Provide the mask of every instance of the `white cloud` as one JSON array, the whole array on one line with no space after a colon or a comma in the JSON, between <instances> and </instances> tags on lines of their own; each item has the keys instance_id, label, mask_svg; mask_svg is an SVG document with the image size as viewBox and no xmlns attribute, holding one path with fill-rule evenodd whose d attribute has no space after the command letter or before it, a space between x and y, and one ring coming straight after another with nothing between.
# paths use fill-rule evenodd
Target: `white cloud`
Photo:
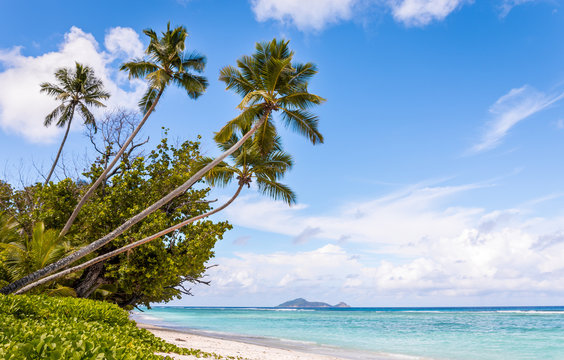
<instances>
[{"instance_id":1,"label":"white cloud","mask_svg":"<svg viewBox=\"0 0 564 360\"><path fill-rule=\"evenodd\" d=\"M346 204L334 214L306 216L302 215L307 206L301 205L290 207L281 202L276 202L255 196L241 197L224 212L229 221L236 225L293 236L296 243L301 243L310 238L323 238L338 241L346 238L348 242L392 244L408 243L414 239L431 236L451 236L456 234L459 229L468 225L483 213L483 209L450 207L444 208L440 207L447 199L480 186L473 185L434 187L418 187L408 188L374 200Z\"/></svg>"},{"instance_id":2,"label":"white cloud","mask_svg":"<svg viewBox=\"0 0 564 360\"><path fill-rule=\"evenodd\" d=\"M564 93L552 94L546 94L535 89L527 85L522 87L513 89L508 93L500 98L490 107L489 111L494 117L488 125L487 129L479 143L473 146L471 152L479 152L491 149L497 146L513 126L520 122L550 106L564 97Z\"/></svg>"},{"instance_id":3,"label":"white cloud","mask_svg":"<svg viewBox=\"0 0 564 360\"><path fill-rule=\"evenodd\" d=\"M347 301L357 305L390 305L389 299L394 298L404 305L421 305L420 298L427 298L429 305L453 304L452 299L468 304L468 298L475 297L494 305L503 296L506 305L528 296L533 299L556 299L564 294L564 217L543 218L532 215L532 206L543 199L531 201L518 209L489 210L450 206L454 196L480 187L472 184L459 186L414 187L369 201L348 204L331 215L303 214L313 211L305 206L289 208L276 202L247 197L234 204L227 216L235 225L287 235L289 241L305 234L316 239L317 249L306 251L291 251L268 253L236 252L234 256L213 259L219 265L208 272L214 286L198 289L197 294L205 299L223 299L224 303L234 296L242 300L233 305L265 305L305 296L311 299L332 302ZM347 235L347 243L340 246L339 239Z\"/></svg>"},{"instance_id":4,"label":"white cloud","mask_svg":"<svg viewBox=\"0 0 564 360\"><path fill-rule=\"evenodd\" d=\"M23 56L21 47L0 50L0 64L6 69L0 73L0 126L4 132L20 135L33 142L46 143L54 141L62 130L53 126L46 129L43 125L44 117L58 104L55 100L39 92L40 88L39 84L43 82L55 82L53 74L59 67L72 67L75 61L93 67L96 76L102 80L107 91L111 92L111 98L107 103L108 107L119 106L129 109L137 109L136 105L144 89L142 81L126 82L124 78L111 63L142 55L142 45L137 34L131 29L118 27L110 30L105 37L106 51L102 50L93 36L76 27L72 27L69 32L65 34L64 39L58 50L37 56ZM77 119L73 124L74 129L80 128L81 120ZM129 90L123 90L120 86L123 86ZM99 114L103 111L99 110L94 113Z\"/></svg>"},{"instance_id":5,"label":"white cloud","mask_svg":"<svg viewBox=\"0 0 564 360\"><path fill-rule=\"evenodd\" d=\"M213 260L220 265L210 270L209 276L213 283L212 288L198 289L198 295L216 297L237 295L243 299L248 298L267 299L274 302L300 296L332 302L344 301L355 301L361 305L376 305L383 299L391 297L405 297L404 304L417 305L417 297L433 298L436 304L446 304L450 302L444 297L455 298L492 295L485 299L494 304L499 294L533 294L557 298L564 294L564 233L537 234L529 229L516 227L502 227L492 231L483 231L470 227L459 231L456 236L414 239L410 244L399 246L395 249L396 257L374 260L361 251L349 252L339 245L328 244L311 251L294 252L278 252L269 254L237 253L231 258L220 258Z\"/></svg>"},{"instance_id":6,"label":"white cloud","mask_svg":"<svg viewBox=\"0 0 564 360\"><path fill-rule=\"evenodd\" d=\"M458 8L465 3L470 2L467 0L390 0L389 5L395 20L403 23L409 26L423 26L435 21L441 21Z\"/></svg>"},{"instance_id":7,"label":"white cloud","mask_svg":"<svg viewBox=\"0 0 564 360\"><path fill-rule=\"evenodd\" d=\"M500 16L503 17L507 16L511 10L515 7L523 4L533 2L538 0L503 0L503 1L500 7Z\"/></svg>"},{"instance_id":8,"label":"white cloud","mask_svg":"<svg viewBox=\"0 0 564 360\"><path fill-rule=\"evenodd\" d=\"M143 46L139 40L139 36L133 29L129 28L116 27L111 29L106 36L104 42L106 48L109 53L113 55L124 55L128 58L132 57L135 58L139 58L143 56L144 51Z\"/></svg>"},{"instance_id":9,"label":"white cloud","mask_svg":"<svg viewBox=\"0 0 564 360\"><path fill-rule=\"evenodd\" d=\"M391 11L395 20L409 26L423 26L435 21L441 21L458 8L465 3L473 2L470 0L309 0L305 6L303 1L297 0L252 0L252 9L258 21L274 20L284 23L291 23L301 30L320 30L328 25L352 19L361 15L368 6L374 6Z\"/></svg>"},{"instance_id":10,"label":"white cloud","mask_svg":"<svg viewBox=\"0 0 564 360\"><path fill-rule=\"evenodd\" d=\"M283 22L292 22L299 30L307 30L309 29L320 30L328 24L335 23L342 20L348 20L352 17L353 7L357 0L310 0L306 3L300 0L287 0L283 1L275 0L252 0L252 9L259 21L263 21L271 19Z\"/></svg>"}]
</instances>

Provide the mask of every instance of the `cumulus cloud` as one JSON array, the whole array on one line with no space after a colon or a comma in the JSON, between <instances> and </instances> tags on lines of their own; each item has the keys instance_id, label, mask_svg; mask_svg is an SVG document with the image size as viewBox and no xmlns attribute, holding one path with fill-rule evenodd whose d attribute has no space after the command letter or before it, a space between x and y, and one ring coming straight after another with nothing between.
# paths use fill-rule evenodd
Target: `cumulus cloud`
<instances>
[{"instance_id":1,"label":"cumulus cloud","mask_svg":"<svg viewBox=\"0 0 564 360\"><path fill-rule=\"evenodd\" d=\"M493 115L493 119L489 123L486 130L481 139L477 144L472 147L471 151L476 153L491 149L497 146L507 134L511 128L518 123L543 110L560 100L564 97L564 93L548 94L539 91L527 85L520 88L515 88L500 98L490 107L489 112Z\"/></svg>"},{"instance_id":2,"label":"cumulus cloud","mask_svg":"<svg viewBox=\"0 0 564 360\"><path fill-rule=\"evenodd\" d=\"M141 56L143 47L136 32L129 28L118 27L109 30L105 37L105 50L100 48L99 44L93 36L76 27L72 27L60 45L58 50L37 56L24 56L22 46L9 49L0 49L0 63L4 69L0 74L0 127L7 133L21 135L31 142L46 143L53 142L62 130L53 126L46 129L43 125L44 117L58 104L55 100L39 92L40 88L39 84L43 82L55 82L53 74L59 67L72 67L75 61L93 67L96 76L102 80L107 91L111 92L111 98L107 103L108 107L119 106L128 109L136 109L136 104L144 89L142 81L129 82L117 69L115 62ZM80 128L81 121L75 121L73 129ZM100 115L101 109L94 113Z\"/></svg>"},{"instance_id":3,"label":"cumulus cloud","mask_svg":"<svg viewBox=\"0 0 564 360\"><path fill-rule=\"evenodd\" d=\"M306 3L299 0L287 0L283 1L275 0L252 0L252 9L259 21L263 21L271 19L286 23L291 23L301 30L306 30L310 29L319 30L323 28L328 24L335 23L342 20L348 20L352 17L353 7L357 0L311 0Z\"/></svg>"},{"instance_id":4,"label":"cumulus cloud","mask_svg":"<svg viewBox=\"0 0 564 360\"><path fill-rule=\"evenodd\" d=\"M236 253L234 257L216 259L219 266L211 270L209 274L214 286L208 289L200 289L203 295L221 296L231 294L261 298L286 299L295 296L307 296L328 301L339 301L343 296L368 305L387 297L430 297L434 298L480 296L502 294L535 294L539 296L564 296L564 264L561 260L564 255L564 239L562 231L553 233L538 233L527 227L502 227L491 231L481 231L476 227L462 228L456 236L413 239L411 243L396 247L398 257L368 261L362 252L350 252L335 244L328 244L311 251L260 254L248 252ZM407 300L407 304L414 305L418 303Z\"/></svg>"},{"instance_id":5,"label":"cumulus cloud","mask_svg":"<svg viewBox=\"0 0 564 360\"><path fill-rule=\"evenodd\" d=\"M435 21L442 21L451 13L464 4L470 2L467 0L390 0L389 5L395 20L403 23L409 26L423 26Z\"/></svg>"},{"instance_id":6,"label":"cumulus cloud","mask_svg":"<svg viewBox=\"0 0 564 360\"><path fill-rule=\"evenodd\" d=\"M409 26L423 26L435 21L441 21L465 3L471 2L471 0L310 0L305 5L303 1L295 0L280 1L276 0L252 0L252 9L258 21L274 20L284 23L295 25L299 30L320 30L328 25L351 19L360 15L367 6L375 6L391 12L395 20Z\"/></svg>"}]
</instances>

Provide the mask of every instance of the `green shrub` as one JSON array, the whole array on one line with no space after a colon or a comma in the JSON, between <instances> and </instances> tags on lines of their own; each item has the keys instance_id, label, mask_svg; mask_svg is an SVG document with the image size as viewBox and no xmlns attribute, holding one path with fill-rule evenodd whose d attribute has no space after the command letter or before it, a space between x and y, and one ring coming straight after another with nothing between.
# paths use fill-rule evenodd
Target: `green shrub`
<instances>
[{"instance_id":1,"label":"green shrub","mask_svg":"<svg viewBox=\"0 0 564 360\"><path fill-rule=\"evenodd\" d=\"M182 348L165 342L144 329L137 328L135 322L128 319L128 313L113 304L77 298L16 295L0 296L0 359L12 360L29 359L50 359L91 360L144 359L162 359L161 356L154 355L155 352L172 353L208 358L222 358L214 354L204 353L199 350Z\"/></svg>"}]
</instances>

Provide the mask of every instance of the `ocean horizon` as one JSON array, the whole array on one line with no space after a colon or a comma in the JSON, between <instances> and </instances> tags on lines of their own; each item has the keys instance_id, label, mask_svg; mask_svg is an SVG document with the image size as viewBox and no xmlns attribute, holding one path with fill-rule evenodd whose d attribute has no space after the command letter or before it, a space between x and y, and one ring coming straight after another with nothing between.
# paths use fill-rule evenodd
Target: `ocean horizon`
<instances>
[{"instance_id":1,"label":"ocean horizon","mask_svg":"<svg viewBox=\"0 0 564 360\"><path fill-rule=\"evenodd\" d=\"M257 344L336 356L351 359L386 359L487 360L564 359L564 306L506 306L484 307L376 307L320 308L237 307L171 306L155 306L150 309L131 312L131 318L139 322L187 332Z\"/></svg>"}]
</instances>

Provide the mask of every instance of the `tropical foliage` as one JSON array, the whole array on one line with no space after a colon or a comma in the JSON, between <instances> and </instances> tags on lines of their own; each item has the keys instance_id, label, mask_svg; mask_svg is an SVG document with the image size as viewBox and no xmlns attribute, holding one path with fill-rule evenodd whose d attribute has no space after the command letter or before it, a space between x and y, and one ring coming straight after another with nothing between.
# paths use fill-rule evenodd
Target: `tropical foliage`
<instances>
[{"instance_id":1,"label":"tropical foliage","mask_svg":"<svg viewBox=\"0 0 564 360\"><path fill-rule=\"evenodd\" d=\"M68 276L36 291L54 290L61 286L71 287L79 297L96 296L127 307L153 302L168 301L181 295L184 290L179 286L185 281L195 281L204 275L207 261L213 256L213 246L231 226L224 222L201 221L137 249L130 251L75 275ZM118 171L113 174L86 205L71 231L64 238L70 247L81 247L98 237L102 236L148 204L174 188L192 173L199 159L199 143L188 141L177 147L170 145L165 137L156 148L143 157L125 158ZM0 184L0 191L8 196L0 204L0 210L10 215L19 223L24 234L32 233L34 224L43 222L46 228L57 229L61 227L77 202L81 192L89 184L67 180L45 186L38 184L15 191L6 183ZM127 235L116 239L113 243L93 253L89 258L95 257L123 246L190 218L208 212L211 206L205 199L209 188L187 191L183 197L176 199L154 213L143 222L131 228ZM100 157L84 175L89 180L95 179L103 169L104 161ZM47 230L50 239L58 239L54 230ZM37 268L28 269L24 274L31 272ZM22 257L27 256L27 252L22 250ZM12 281L13 276L3 280Z\"/></svg>"},{"instance_id":2,"label":"tropical foliage","mask_svg":"<svg viewBox=\"0 0 564 360\"><path fill-rule=\"evenodd\" d=\"M255 177L260 191L275 199L282 199L290 205L295 202L295 195L289 187L277 181L293 166L292 158L281 150L280 139L276 138L275 147L267 156L261 156L256 148L250 141L237 150L232 156L234 162L232 166L224 161L207 173L206 181L214 186L226 186L236 175L238 182L238 188L234 195L222 205L208 212L182 221L159 232L100 255L81 264L77 265L41 279L20 289L17 293L27 291L48 282L87 268L91 266L98 267L101 262L155 240L170 233L221 211L230 205L239 195L245 186L249 187ZM196 161L195 169L205 167L213 159L209 158L202 158ZM239 141L234 134L232 139L226 143L220 144L220 148L226 148Z\"/></svg>"},{"instance_id":3,"label":"tropical foliage","mask_svg":"<svg viewBox=\"0 0 564 360\"><path fill-rule=\"evenodd\" d=\"M290 205L296 202L296 195L288 186L278 182L293 165L293 161L291 156L283 151L280 138L275 137L273 147L266 155L262 155L256 145L249 141L244 144L229 156L232 163L222 162L209 171L205 176L205 180L212 186L227 186L235 177L240 187L246 185L250 188L250 184L254 179L260 192L267 195L276 200L282 200ZM221 150L226 151L239 141L239 137L233 133L230 139L218 145ZM198 161L197 167L202 168L214 160L208 157L204 157Z\"/></svg>"},{"instance_id":4,"label":"tropical foliage","mask_svg":"<svg viewBox=\"0 0 564 360\"><path fill-rule=\"evenodd\" d=\"M150 42L145 52L147 56L145 59L137 59L122 65L121 70L127 71L130 78L142 78L148 82L148 88L139 103L140 108L144 115L138 125L118 151L114 158L103 170L78 202L61 231L60 236L64 236L69 230L84 205L118 162L143 126L155 108L166 87L172 82L186 91L189 97L194 99L198 97L204 92L208 85L205 77L191 73L190 70L200 73L204 70L206 61L205 57L194 52L190 54L185 53L185 43L187 36L187 30L181 26L171 30L169 22L166 30L160 38L152 28L143 31L150 38Z\"/></svg>"},{"instance_id":5,"label":"tropical foliage","mask_svg":"<svg viewBox=\"0 0 564 360\"><path fill-rule=\"evenodd\" d=\"M23 235L12 241L4 241L0 242L0 250L3 254L3 263L12 279L17 279L36 270L40 269L62 257L66 253L70 251L70 245L58 236L57 230L45 230L44 222L37 222L34 227L31 237Z\"/></svg>"},{"instance_id":6,"label":"tropical foliage","mask_svg":"<svg viewBox=\"0 0 564 360\"><path fill-rule=\"evenodd\" d=\"M129 320L127 312L114 305L91 300L68 298L57 298L42 296L8 296L0 295L0 358L8 360L33 359L77 359L105 359L112 360L143 359L163 359L162 356L154 355L155 352L191 355L201 358L222 359L219 355L206 353L196 349L180 348L152 335L148 330L137 328L134 321Z\"/></svg>"},{"instance_id":7,"label":"tropical foliage","mask_svg":"<svg viewBox=\"0 0 564 360\"><path fill-rule=\"evenodd\" d=\"M78 296L89 296L98 289L110 284L111 299L123 306L127 306L171 299L179 294L178 286L186 279L197 280L205 271L204 263L213 255L212 246L228 227L226 223L214 224L204 221L183 229L147 246L131 251L137 239L147 239L162 229L173 230L225 208L237 197L243 187L254 179L260 191L290 204L296 201L294 193L278 181L292 165L292 159L282 151L273 116L278 113L283 124L307 137L313 144L322 143L323 138L318 129L318 118L309 110L325 100L308 91L308 82L317 71L312 63L295 63L287 41L276 41L257 44L255 54L238 59L237 67L225 67L219 78L244 98L239 105L241 113L218 132L215 138L224 152L216 158L199 159L196 143L186 142L178 149L169 146L165 139L148 157L128 158L125 150L153 109L168 84L175 83L185 89L190 97L196 98L208 86L204 78L188 73L187 69L202 71L204 62L203 56L184 54L185 29L181 27L171 30L170 23L160 39L152 29L144 32L151 38L146 58L124 64L121 70L128 70L131 78L145 78L150 86L139 104L146 115L108 166L107 159L94 164L85 174L87 181L79 183L68 180L66 188L33 186L26 190L26 196L17 195L12 203L19 203L14 214L23 215L21 223L26 228L38 221L52 222L52 228L60 228L59 219L68 218L59 237L67 236L68 241L79 250L2 288L1 293L10 293L74 262L88 260L114 249L122 255L91 266L73 284ZM191 190L192 186L204 177L211 185L224 185L237 177L239 188L231 200L212 211L204 200L207 190ZM56 205L58 196L51 202L48 194L51 188L56 192L65 191L70 195L66 201ZM175 264L174 255L184 259L190 257L192 263ZM50 209L74 208L71 214L59 211L49 215ZM122 162L118 171L108 172L119 158ZM85 202L90 196L95 196L99 201ZM84 205L84 215L76 217ZM232 165L224 161L231 155ZM198 226L210 226L192 232ZM124 254L117 250L127 248L128 252ZM134 254L142 254L137 263ZM157 269L153 274L148 266L153 266ZM68 231L76 219L75 227ZM103 182L102 190L96 187Z\"/></svg>"}]
</instances>

